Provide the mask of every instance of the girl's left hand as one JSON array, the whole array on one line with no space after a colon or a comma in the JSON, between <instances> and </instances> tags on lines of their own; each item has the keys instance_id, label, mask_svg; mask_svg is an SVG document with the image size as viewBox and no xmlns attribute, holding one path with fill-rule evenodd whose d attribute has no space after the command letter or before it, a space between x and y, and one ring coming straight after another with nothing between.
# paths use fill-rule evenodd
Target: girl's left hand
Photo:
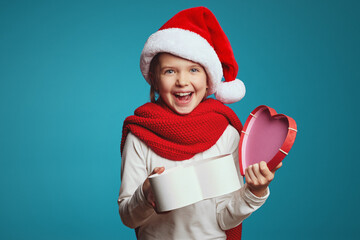
<instances>
[{"instance_id":1,"label":"girl's left hand","mask_svg":"<svg viewBox=\"0 0 360 240\"><path fill-rule=\"evenodd\" d=\"M249 166L245 171L245 175L246 183L253 194L259 197L261 197L265 195L266 194L266 190L271 181L274 179L275 171L279 169L282 165L281 161L271 172L267 166L266 162L262 161L258 164L254 164Z\"/></svg>"},{"instance_id":2,"label":"girl's left hand","mask_svg":"<svg viewBox=\"0 0 360 240\"><path fill-rule=\"evenodd\" d=\"M144 195L149 204L156 210L156 205L154 193L153 193L149 179L148 177L144 182L142 187ZM160 174L164 172L165 170L165 168L163 167L155 167L150 176L154 174Z\"/></svg>"}]
</instances>

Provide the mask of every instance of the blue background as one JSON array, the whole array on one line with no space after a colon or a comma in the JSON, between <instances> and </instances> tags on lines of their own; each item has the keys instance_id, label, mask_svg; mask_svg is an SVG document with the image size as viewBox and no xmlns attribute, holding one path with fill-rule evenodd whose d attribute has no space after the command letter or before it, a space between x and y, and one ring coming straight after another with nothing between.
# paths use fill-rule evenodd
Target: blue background
<instances>
[{"instance_id":1,"label":"blue background","mask_svg":"<svg viewBox=\"0 0 360 240\"><path fill-rule=\"evenodd\" d=\"M122 122L137 107L148 101L149 87L141 75L139 68L139 57L145 40L173 15L182 9L202 5L207 6L214 12L231 42L240 69L238 76L247 86L247 94L243 100L230 106L244 123L250 111L263 103L294 118L297 122L299 130L295 144L271 186L271 196L263 207L244 222L243 239L359 239L360 233L358 219L360 212L358 136L359 132L358 96L360 75L359 48L360 37L359 24L359 1L278 1L166 1L20 1L0 0L0 164L0 239L134 239L134 232L123 225L119 219L116 201L120 184L120 145Z\"/></svg>"}]
</instances>

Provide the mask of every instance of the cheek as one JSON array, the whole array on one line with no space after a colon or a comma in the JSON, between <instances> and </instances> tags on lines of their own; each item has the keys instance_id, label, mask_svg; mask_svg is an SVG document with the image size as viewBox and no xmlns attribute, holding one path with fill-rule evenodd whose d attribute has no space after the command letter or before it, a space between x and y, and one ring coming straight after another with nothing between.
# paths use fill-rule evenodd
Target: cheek
<instances>
[{"instance_id":1,"label":"cheek","mask_svg":"<svg viewBox=\"0 0 360 240\"><path fill-rule=\"evenodd\" d=\"M206 91L206 90L208 87L208 82L206 77L201 77L201 78L197 80L195 86L198 91Z\"/></svg>"},{"instance_id":2,"label":"cheek","mask_svg":"<svg viewBox=\"0 0 360 240\"><path fill-rule=\"evenodd\" d=\"M170 81L166 81L165 79L161 79L159 82L158 86L159 94L163 93L167 93L171 91L171 86Z\"/></svg>"}]
</instances>

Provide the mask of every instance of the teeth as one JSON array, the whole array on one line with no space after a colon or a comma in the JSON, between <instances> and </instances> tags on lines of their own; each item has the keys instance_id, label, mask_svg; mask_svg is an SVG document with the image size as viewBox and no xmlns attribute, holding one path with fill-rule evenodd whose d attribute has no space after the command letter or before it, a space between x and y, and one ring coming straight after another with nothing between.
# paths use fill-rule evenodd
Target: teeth
<instances>
[{"instance_id":1,"label":"teeth","mask_svg":"<svg viewBox=\"0 0 360 240\"><path fill-rule=\"evenodd\" d=\"M187 93L175 93L175 95L180 96L186 96L192 94L189 92Z\"/></svg>"}]
</instances>

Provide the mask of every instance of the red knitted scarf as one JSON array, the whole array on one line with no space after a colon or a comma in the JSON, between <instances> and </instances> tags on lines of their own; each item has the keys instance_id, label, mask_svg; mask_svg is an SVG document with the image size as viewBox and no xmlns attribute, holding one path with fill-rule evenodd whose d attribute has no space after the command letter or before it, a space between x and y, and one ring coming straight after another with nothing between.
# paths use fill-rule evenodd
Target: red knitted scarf
<instances>
[{"instance_id":1,"label":"red knitted scarf","mask_svg":"<svg viewBox=\"0 0 360 240\"><path fill-rule=\"evenodd\" d=\"M214 99L210 98L200 103L190 114L184 115L180 115L176 114L163 104L147 103L135 110L135 115L127 117L124 122L121 146L122 153L127 135L130 131L141 140L158 155L167 159L178 161L184 160L192 158L196 154L202 152L212 147L221 136L230 123L240 133L242 129L242 124L234 112L222 103ZM228 239L241 239L241 224L239 226L226 232Z\"/></svg>"}]
</instances>

